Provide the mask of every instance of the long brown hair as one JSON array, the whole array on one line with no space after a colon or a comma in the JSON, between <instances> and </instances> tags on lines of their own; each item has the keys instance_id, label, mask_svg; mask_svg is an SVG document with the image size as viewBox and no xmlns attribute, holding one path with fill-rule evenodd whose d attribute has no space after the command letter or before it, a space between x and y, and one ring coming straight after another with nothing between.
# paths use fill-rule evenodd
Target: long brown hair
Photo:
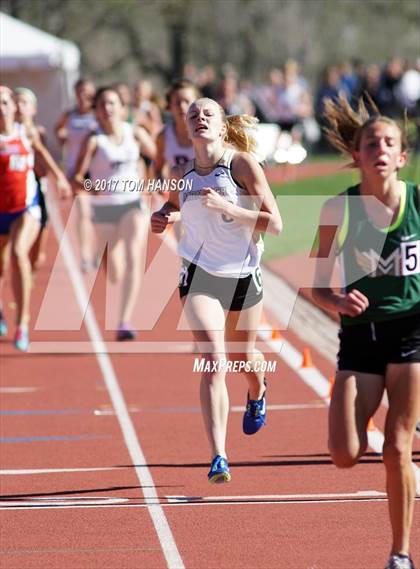
<instances>
[{"instance_id":1,"label":"long brown hair","mask_svg":"<svg viewBox=\"0 0 420 569\"><path fill-rule=\"evenodd\" d=\"M368 100L371 111L369 111L364 101L363 96L359 98L356 109L353 109L345 96L340 95L338 100L326 99L324 103L324 110L323 117L328 125L323 129L329 142L336 148L343 153L351 156L353 152L359 149L361 137L364 131L373 124L377 122L382 122L396 127L399 131L401 135L401 147L402 151L407 150L408 145L406 129L402 127L394 120L386 116L380 114L379 110L371 99Z\"/></svg>"}]
</instances>

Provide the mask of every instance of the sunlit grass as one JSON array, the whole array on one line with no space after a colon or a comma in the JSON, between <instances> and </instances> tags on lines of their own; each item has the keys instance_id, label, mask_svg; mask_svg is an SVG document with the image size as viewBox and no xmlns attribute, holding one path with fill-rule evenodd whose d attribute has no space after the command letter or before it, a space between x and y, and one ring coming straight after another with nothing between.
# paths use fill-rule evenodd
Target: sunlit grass
<instances>
[{"instance_id":1,"label":"sunlit grass","mask_svg":"<svg viewBox=\"0 0 420 569\"><path fill-rule=\"evenodd\" d=\"M330 176L315 177L282 184L272 184L272 190L278 201L279 208L284 222L284 231L278 238L271 235L265 235L265 247L264 260L300 252L309 251L312 245L319 218L321 208L328 196L335 195L344 191L350 186L358 183L359 177L357 170L343 169L340 173ZM420 183L420 154L410 158L408 165L401 171L400 178Z\"/></svg>"}]
</instances>

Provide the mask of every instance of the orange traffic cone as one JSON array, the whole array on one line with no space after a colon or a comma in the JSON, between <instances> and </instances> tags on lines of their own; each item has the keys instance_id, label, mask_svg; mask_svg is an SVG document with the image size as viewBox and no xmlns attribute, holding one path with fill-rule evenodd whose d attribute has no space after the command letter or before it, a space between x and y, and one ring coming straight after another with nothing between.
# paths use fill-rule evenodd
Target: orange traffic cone
<instances>
[{"instance_id":1,"label":"orange traffic cone","mask_svg":"<svg viewBox=\"0 0 420 569\"><path fill-rule=\"evenodd\" d=\"M367 431L374 431L376 428L372 416L369 420L367 427Z\"/></svg>"},{"instance_id":2,"label":"orange traffic cone","mask_svg":"<svg viewBox=\"0 0 420 569\"><path fill-rule=\"evenodd\" d=\"M308 368L313 367L312 359L311 354L309 348L304 348L303 353L302 369L303 368Z\"/></svg>"},{"instance_id":3,"label":"orange traffic cone","mask_svg":"<svg viewBox=\"0 0 420 569\"><path fill-rule=\"evenodd\" d=\"M273 340L277 340L282 338L282 336L279 330L273 328L271 334L271 339Z\"/></svg>"},{"instance_id":4,"label":"orange traffic cone","mask_svg":"<svg viewBox=\"0 0 420 569\"><path fill-rule=\"evenodd\" d=\"M335 376L333 375L332 374L329 378L329 388L328 397L331 398L334 385L335 381Z\"/></svg>"},{"instance_id":5,"label":"orange traffic cone","mask_svg":"<svg viewBox=\"0 0 420 569\"><path fill-rule=\"evenodd\" d=\"M264 310L263 309L261 316L260 325L260 329L266 331L271 331L272 329L272 327L268 319Z\"/></svg>"}]
</instances>

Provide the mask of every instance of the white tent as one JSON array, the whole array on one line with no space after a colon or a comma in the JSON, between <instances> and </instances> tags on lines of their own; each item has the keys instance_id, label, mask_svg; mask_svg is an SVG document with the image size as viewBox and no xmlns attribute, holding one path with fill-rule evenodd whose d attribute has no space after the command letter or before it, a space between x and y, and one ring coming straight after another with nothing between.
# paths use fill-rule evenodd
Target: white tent
<instances>
[{"instance_id":1,"label":"white tent","mask_svg":"<svg viewBox=\"0 0 420 569\"><path fill-rule=\"evenodd\" d=\"M79 74L80 52L75 44L65 41L0 12L0 83L14 88L20 86L31 88L38 97L38 122L46 127L48 135L48 145L56 155L58 148L53 132L54 125L64 110L68 107L72 100L73 85Z\"/></svg>"}]
</instances>

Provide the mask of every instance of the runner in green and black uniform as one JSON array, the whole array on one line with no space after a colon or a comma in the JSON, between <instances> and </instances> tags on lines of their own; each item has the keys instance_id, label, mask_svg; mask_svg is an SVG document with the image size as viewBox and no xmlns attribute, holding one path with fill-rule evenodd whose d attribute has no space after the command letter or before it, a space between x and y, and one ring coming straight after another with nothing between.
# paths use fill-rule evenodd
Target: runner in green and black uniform
<instances>
[{"instance_id":1,"label":"runner in green and black uniform","mask_svg":"<svg viewBox=\"0 0 420 569\"><path fill-rule=\"evenodd\" d=\"M407 162L407 145L404 134L395 121L379 115L370 117L363 103L354 111L344 98L335 103L329 100L326 104L325 117L329 126L327 133L331 143L352 158L361 175L361 183L326 203L321 213L318 259L313 296L320 305L340 314L341 323L338 365L329 414L329 445L332 459L339 468L352 467L364 453L368 443L366 429L369 420L381 403L383 392L387 391L389 406L386 419L383 458L386 470L389 511L393 538L390 557L386 569L413 569L414 565L409 556L409 540L412 523L418 472L411 461L413 439L420 408L420 200L418 188L412 183L398 180L398 172ZM344 285L341 291L331 288L332 273L336 256L340 256Z\"/></svg>"}]
</instances>

